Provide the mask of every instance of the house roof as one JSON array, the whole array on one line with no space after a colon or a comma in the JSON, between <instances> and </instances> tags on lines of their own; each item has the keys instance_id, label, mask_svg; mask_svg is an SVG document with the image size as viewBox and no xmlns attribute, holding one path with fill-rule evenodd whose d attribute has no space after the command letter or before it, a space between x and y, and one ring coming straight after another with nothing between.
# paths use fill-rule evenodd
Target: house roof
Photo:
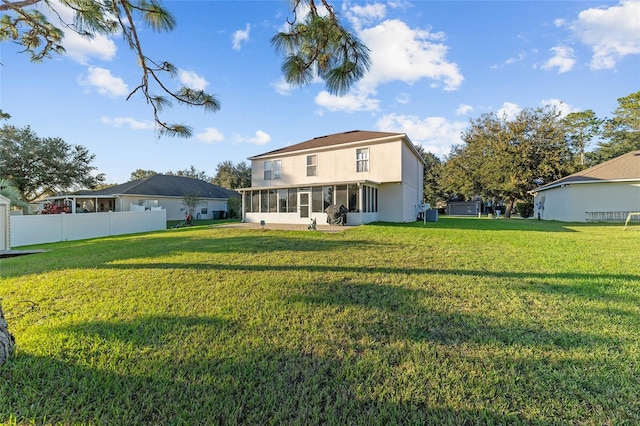
<instances>
[{"instance_id":1,"label":"house roof","mask_svg":"<svg viewBox=\"0 0 640 426\"><path fill-rule=\"evenodd\" d=\"M156 174L148 177L131 181L123 184L94 191L80 191L75 195L104 196L127 195L145 195L149 196L182 197L186 195L196 195L202 198L209 198L224 199L236 197L241 197L238 192L226 189L201 180L182 176Z\"/></svg>"},{"instance_id":2,"label":"house roof","mask_svg":"<svg viewBox=\"0 0 640 426\"><path fill-rule=\"evenodd\" d=\"M631 181L640 180L640 150L636 151L632 151L628 153L584 170L565 177L535 189L536 192L547 190L555 187L572 183L576 184L609 182L620 181Z\"/></svg>"},{"instance_id":3,"label":"house roof","mask_svg":"<svg viewBox=\"0 0 640 426\"><path fill-rule=\"evenodd\" d=\"M265 157L287 153L323 148L337 145L367 141L375 141L381 139L397 137L405 138L410 146L415 150L412 143L408 139L406 135L402 133L381 132L371 131L354 130L346 132L317 137L306 141L275 150L251 157L249 157L249 160L257 159L261 157Z\"/></svg>"}]
</instances>

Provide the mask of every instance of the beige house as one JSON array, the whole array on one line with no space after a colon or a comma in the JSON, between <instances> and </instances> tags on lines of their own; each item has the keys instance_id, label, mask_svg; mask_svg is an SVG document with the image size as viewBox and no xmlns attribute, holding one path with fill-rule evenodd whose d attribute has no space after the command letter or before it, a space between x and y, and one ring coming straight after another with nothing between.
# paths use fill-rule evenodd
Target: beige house
<instances>
[{"instance_id":1,"label":"beige house","mask_svg":"<svg viewBox=\"0 0 640 426\"><path fill-rule=\"evenodd\" d=\"M542 219L572 222L599 221L624 221L629 212L640 212L640 151L633 151L626 154L577 173L568 176L537 188L532 193L534 197L535 214Z\"/></svg>"},{"instance_id":2,"label":"beige house","mask_svg":"<svg viewBox=\"0 0 640 426\"><path fill-rule=\"evenodd\" d=\"M423 198L423 179L424 161L406 134L368 131L351 131L319 137L252 157L251 156L252 187L239 190L243 195L243 218L244 222L289 223L308 223L314 219L321 225L327 222L326 209L330 206L344 206L348 212L346 216L348 225L356 225L378 221L397 222L415 221Z\"/></svg>"}]
</instances>

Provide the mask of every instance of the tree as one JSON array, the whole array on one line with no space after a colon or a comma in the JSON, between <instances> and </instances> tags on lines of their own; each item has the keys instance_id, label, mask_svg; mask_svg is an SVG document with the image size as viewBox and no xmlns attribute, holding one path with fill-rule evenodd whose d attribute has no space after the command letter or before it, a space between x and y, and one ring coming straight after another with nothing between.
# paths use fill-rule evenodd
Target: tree
<instances>
[{"instance_id":1,"label":"tree","mask_svg":"<svg viewBox=\"0 0 640 426\"><path fill-rule=\"evenodd\" d=\"M4 196L10 200L10 205L16 207L20 207L24 208L28 207L28 203L25 202L22 198L19 191L9 180L0 178L0 195Z\"/></svg>"},{"instance_id":2,"label":"tree","mask_svg":"<svg viewBox=\"0 0 640 426\"><path fill-rule=\"evenodd\" d=\"M571 113L566 116L562 121L564 125L569 148L575 159L576 170L584 169L586 165L585 153L592 139L600 134L600 127L603 121L596 116L595 112L589 109L584 111Z\"/></svg>"},{"instance_id":3,"label":"tree","mask_svg":"<svg viewBox=\"0 0 640 426\"><path fill-rule=\"evenodd\" d=\"M175 17L157 0L65 0L61 3L44 0L3 0L0 4L0 12L6 12L0 19L0 41L12 40L22 46L32 60L36 62L64 52L64 30L73 31L87 38L91 38L97 35L121 35L127 43L141 69L140 83L130 93L127 99L140 92L152 109L158 135L190 137L193 129L183 124L167 123L160 118L160 111L176 102L180 105L198 107L213 113L221 108L220 102L216 97L201 90L195 90L183 85L176 90L170 90L166 80L176 78L179 69L169 62L150 58L144 51L139 25L143 25L157 32L170 32L176 27ZM291 0L293 18L289 23L289 31L280 33L271 40L277 51L286 54L282 68L286 80L293 84L305 84L311 82L315 74L324 80L330 93L343 94L366 73L370 65L368 49L350 32L341 25L331 5L325 0L316 5L316 0ZM70 7L75 15L72 23L62 22L60 8ZM51 22L39 8L48 8L59 22Z\"/></svg>"},{"instance_id":4,"label":"tree","mask_svg":"<svg viewBox=\"0 0 640 426\"><path fill-rule=\"evenodd\" d=\"M196 170L195 166L191 165L188 169L179 170L176 172L169 171L165 173L168 175L172 175L192 178L197 179L204 181L209 181L210 177L203 171Z\"/></svg>"},{"instance_id":5,"label":"tree","mask_svg":"<svg viewBox=\"0 0 640 426\"><path fill-rule=\"evenodd\" d=\"M12 182L19 192L23 201L30 202L44 195L82 188L93 188L105 179L103 174L92 175L96 169L91 164L95 157L86 148L79 145L70 145L60 138L39 138L29 127L21 128L5 124L0 130L0 178L6 179Z\"/></svg>"},{"instance_id":6,"label":"tree","mask_svg":"<svg viewBox=\"0 0 640 426\"><path fill-rule=\"evenodd\" d=\"M156 171L150 170L136 169L135 171L131 173L130 178L131 181L141 179L152 176L158 174Z\"/></svg>"},{"instance_id":7,"label":"tree","mask_svg":"<svg viewBox=\"0 0 640 426\"><path fill-rule=\"evenodd\" d=\"M15 342L14 338L11 334L8 329L8 325L5 319L2 308L1 303L0 304L0 367L9 359L12 354L14 350Z\"/></svg>"},{"instance_id":8,"label":"tree","mask_svg":"<svg viewBox=\"0 0 640 426\"><path fill-rule=\"evenodd\" d=\"M193 216L198 206L201 204L202 200L196 192L195 194L185 194L183 197L182 204L184 205L186 212L189 212Z\"/></svg>"},{"instance_id":9,"label":"tree","mask_svg":"<svg viewBox=\"0 0 640 426\"><path fill-rule=\"evenodd\" d=\"M218 164L216 170L216 176L211 181L212 184L228 189L236 190L237 188L251 187L251 167L244 162L241 162L234 165L231 161L225 161Z\"/></svg>"},{"instance_id":10,"label":"tree","mask_svg":"<svg viewBox=\"0 0 640 426\"><path fill-rule=\"evenodd\" d=\"M443 168L443 184L450 194L461 194L466 196L481 195L486 199L506 202L505 217L509 218L516 200L525 200L529 198L527 192L535 187L534 179L541 179L551 181L567 175L570 169L569 153L558 111L553 107L522 110L514 119L499 117L494 113L482 115L479 119L471 122L471 127L462 134L463 144L454 147Z\"/></svg>"},{"instance_id":11,"label":"tree","mask_svg":"<svg viewBox=\"0 0 640 426\"><path fill-rule=\"evenodd\" d=\"M423 179L424 183L423 187L424 201L428 202L432 207L432 208L437 206L438 202L445 200L445 196L442 191L439 183L442 165L442 161L433 153L425 151L421 145L416 145L414 146L425 162L424 168Z\"/></svg>"},{"instance_id":12,"label":"tree","mask_svg":"<svg viewBox=\"0 0 640 426\"><path fill-rule=\"evenodd\" d=\"M640 150L640 91L618 99L618 105L614 113L614 117L606 120L603 125L602 136L604 141L600 143L597 149L592 153L591 157L595 164L597 164L635 150Z\"/></svg>"},{"instance_id":13,"label":"tree","mask_svg":"<svg viewBox=\"0 0 640 426\"><path fill-rule=\"evenodd\" d=\"M341 95L346 94L351 86L363 77L370 68L369 49L356 37L341 25L331 5L325 0L318 2L314 0L292 0L294 18L289 23L288 31L279 33L272 38L272 44L278 52L285 55L281 69L287 82L296 85L305 85L311 83L316 76L325 81L329 93ZM307 15L299 16L303 6L309 5Z\"/></svg>"}]
</instances>

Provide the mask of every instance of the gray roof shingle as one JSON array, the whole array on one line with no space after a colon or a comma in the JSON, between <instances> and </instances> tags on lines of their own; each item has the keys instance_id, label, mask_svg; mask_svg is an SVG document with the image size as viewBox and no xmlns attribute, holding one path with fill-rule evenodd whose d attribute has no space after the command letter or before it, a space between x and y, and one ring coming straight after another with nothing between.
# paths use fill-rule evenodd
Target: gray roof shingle
<instances>
[{"instance_id":1,"label":"gray roof shingle","mask_svg":"<svg viewBox=\"0 0 640 426\"><path fill-rule=\"evenodd\" d=\"M633 151L579 172L570 175L540 187L536 189L537 192L568 183L587 183L611 181L640 180L640 150Z\"/></svg>"},{"instance_id":2,"label":"gray roof shingle","mask_svg":"<svg viewBox=\"0 0 640 426\"><path fill-rule=\"evenodd\" d=\"M186 195L196 195L202 198L210 198L225 199L234 197L238 198L241 196L238 192L226 189L201 180L182 176L156 174L148 177L131 181L123 184L94 191L81 191L78 195L104 196L125 195L147 195L172 197L170 196L182 197Z\"/></svg>"}]
</instances>

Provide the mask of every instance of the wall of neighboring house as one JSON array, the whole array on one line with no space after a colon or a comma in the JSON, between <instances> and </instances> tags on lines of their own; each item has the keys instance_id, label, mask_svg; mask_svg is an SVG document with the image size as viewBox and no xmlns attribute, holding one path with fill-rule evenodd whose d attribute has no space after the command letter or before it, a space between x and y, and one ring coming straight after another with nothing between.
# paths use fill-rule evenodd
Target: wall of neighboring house
<instances>
[{"instance_id":1,"label":"wall of neighboring house","mask_svg":"<svg viewBox=\"0 0 640 426\"><path fill-rule=\"evenodd\" d=\"M617 212L640 211L640 182L604 182L602 183L568 184L564 186L552 188L548 190L536 193L534 200L535 216L539 213L542 219L570 222L584 222L590 219L589 212Z\"/></svg>"},{"instance_id":2,"label":"wall of neighboring house","mask_svg":"<svg viewBox=\"0 0 640 426\"><path fill-rule=\"evenodd\" d=\"M133 196L123 196L118 199L121 206L121 211L131 211L131 204L138 205L146 204L150 207L159 206L166 210L167 220L184 220L186 211L182 197ZM198 219L198 214L200 214L200 219L212 219L214 216L214 211L228 211L227 206L227 199L208 199L203 201L192 214L194 219Z\"/></svg>"}]
</instances>

